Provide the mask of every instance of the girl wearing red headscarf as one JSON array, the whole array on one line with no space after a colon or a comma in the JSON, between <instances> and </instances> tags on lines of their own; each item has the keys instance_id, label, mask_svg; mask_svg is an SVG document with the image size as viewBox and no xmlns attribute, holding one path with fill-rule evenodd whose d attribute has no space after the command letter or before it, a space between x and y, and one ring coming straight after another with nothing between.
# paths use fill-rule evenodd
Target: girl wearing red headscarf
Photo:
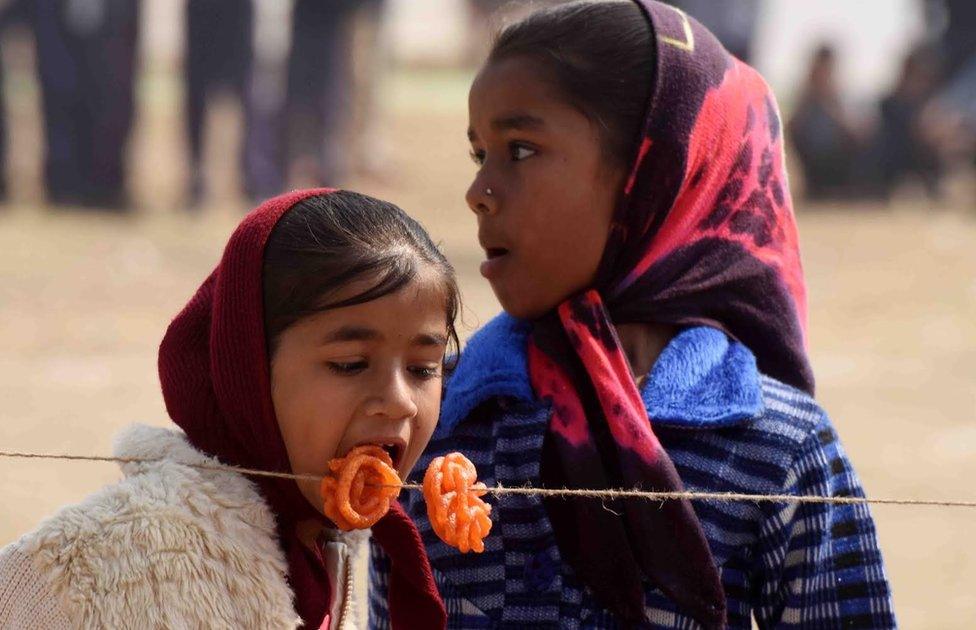
<instances>
[{"instance_id":1,"label":"girl wearing red headscarf","mask_svg":"<svg viewBox=\"0 0 976 630\"><path fill-rule=\"evenodd\" d=\"M486 485L845 496L863 492L828 418L813 399L814 383L806 352L806 295L783 156L780 117L772 94L757 72L732 56L694 19L667 4L640 2L573 2L538 12L502 31L470 90L468 135L478 170L467 194L486 256L481 268L505 311L469 341L447 385L440 426L421 462L456 449L471 457ZM865 505L680 501L609 500L504 494L495 501L492 533L481 556L457 555L433 535L421 502L408 498L405 507L418 521L453 627L668 628L761 628L893 627L894 618L873 522ZM389 567L385 553L376 549L372 568L381 587ZM386 605L377 587L373 618L382 620Z\"/></svg>"},{"instance_id":2,"label":"girl wearing red headscarf","mask_svg":"<svg viewBox=\"0 0 976 630\"><path fill-rule=\"evenodd\" d=\"M246 476L213 468L214 463L277 472L325 475L329 460L365 443L386 448L402 478L412 469L434 430L439 410L442 365L448 343L456 340L454 322L458 298L453 270L420 225L391 204L354 193L322 189L295 192L268 201L246 217L229 240L220 263L170 325L159 349L159 370L167 411L182 431L144 426L128 428L116 441L116 457L147 460L122 464L125 479L62 511L0 553L0 627L9 628L361 628L367 607L356 600L353 571L356 555L365 545L364 532L339 533L324 516L317 482ZM446 615L417 529L397 503L372 529L373 541L393 559L387 601L393 628L443 628Z\"/></svg>"}]
</instances>

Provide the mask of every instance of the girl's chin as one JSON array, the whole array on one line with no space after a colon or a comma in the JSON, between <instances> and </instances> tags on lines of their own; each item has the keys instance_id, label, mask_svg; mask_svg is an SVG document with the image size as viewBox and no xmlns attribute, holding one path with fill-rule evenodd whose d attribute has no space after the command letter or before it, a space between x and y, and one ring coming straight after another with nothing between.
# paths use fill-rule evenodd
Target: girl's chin
<instances>
[{"instance_id":1,"label":"girl's chin","mask_svg":"<svg viewBox=\"0 0 976 630\"><path fill-rule=\"evenodd\" d=\"M508 314L517 319L530 321L538 319L557 306L556 304L550 306L539 304L528 303L522 300L511 299L493 286L494 292L503 310Z\"/></svg>"}]
</instances>

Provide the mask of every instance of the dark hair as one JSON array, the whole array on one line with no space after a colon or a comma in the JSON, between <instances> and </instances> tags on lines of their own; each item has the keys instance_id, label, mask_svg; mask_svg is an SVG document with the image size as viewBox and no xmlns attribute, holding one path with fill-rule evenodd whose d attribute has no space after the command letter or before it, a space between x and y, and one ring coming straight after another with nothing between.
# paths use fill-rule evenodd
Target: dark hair
<instances>
[{"instance_id":1,"label":"dark hair","mask_svg":"<svg viewBox=\"0 0 976 630\"><path fill-rule=\"evenodd\" d=\"M394 204L350 191L337 192L310 197L298 203L281 217L271 233L264 251L263 278L264 322L269 356L273 356L280 336L286 329L303 318L322 311L369 302L397 291L417 276L426 265L439 273L444 284L446 303L446 317L451 354L456 354L459 343L454 323L460 307L459 292L453 267L432 241L423 227ZM335 293L351 282L376 277L371 286L355 295L333 300Z\"/></svg>"},{"instance_id":2,"label":"dark hair","mask_svg":"<svg viewBox=\"0 0 976 630\"><path fill-rule=\"evenodd\" d=\"M584 0L540 10L505 28L496 37L486 63L514 57L525 57L541 63L552 83L568 102L601 128L606 155L626 168L634 158L654 81L656 56L652 30L647 19L635 2L598 2Z\"/></svg>"}]
</instances>

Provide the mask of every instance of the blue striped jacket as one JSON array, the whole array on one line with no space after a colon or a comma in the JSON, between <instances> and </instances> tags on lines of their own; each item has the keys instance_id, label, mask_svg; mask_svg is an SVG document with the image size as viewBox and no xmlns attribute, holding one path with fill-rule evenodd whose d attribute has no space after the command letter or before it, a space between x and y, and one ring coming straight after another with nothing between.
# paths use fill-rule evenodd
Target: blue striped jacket
<instances>
[{"instance_id":1,"label":"blue striped jacket","mask_svg":"<svg viewBox=\"0 0 976 630\"><path fill-rule=\"evenodd\" d=\"M760 374L751 351L712 328L685 329L666 347L643 385L642 395L656 431L689 491L862 496L861 486L824 411L804 393ZM693 502L719 568L728 601L728 627L750 629L753 617L760 628L894 628L895 623L888 586L870 512L865 505L798 504L697 501ZM460 554L440 541L431 529L420 493L409 493L401 499L419 527L449 613L449 628L617 628L617 623L579 582L571 568L562 561L540 498L508 494L492 499L494 525L483 554ZM471 338L447 387L439 428L415 470L421 476L431 458L458 449L476 464L480 478L488 485L539 485L540 454L550 408L533 396L526 368L526 325L502 314ZM387 558L374 546L370 570L370 626L387 628L386 597ZM647 585L646 606L652 628L699 628L657 589Z\"/></svg>"}]
</instances>

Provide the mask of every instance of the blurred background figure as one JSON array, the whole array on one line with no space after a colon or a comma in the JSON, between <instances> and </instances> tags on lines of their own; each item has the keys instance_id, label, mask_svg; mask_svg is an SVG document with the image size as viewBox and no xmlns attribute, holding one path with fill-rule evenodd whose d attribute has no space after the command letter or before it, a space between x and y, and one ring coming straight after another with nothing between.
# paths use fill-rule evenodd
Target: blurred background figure
<instances>
[{"instance_id":1,"label":"blurred background figure","mask_svg":"<svg viewBox=\"0 0 976 630\"><path fill-rule=\"evenodd\" d=\"M250 202L266 199L286 189L285 170L284 126L286 96L288 84L288 67L292 36L292 2L288 0L253 0L253 59L246 82L248 87L243 102L244 127L242 192Z\"/></svg>"},{"instance_id":2,"label":"blurred background figure","mask_svg":"<svg viewBox=\"0 0 976 630\"><path fill-rule=\"evenodd\" d=\"M27 16L27 7L26 0L0 0L0 203L7 201L8 189L7 156L8 152L8 117L5 83L5 76L3 56L4 42L8 27L15 23L25 21Z\"/></svg>"},{"instance_id":3,"label":"blurred background figure","mask_svg":"<svg viewBox=\"0 0 976 630\"><path fill-rule=\"evenodd\" d=\"M483 56L492 29L537 7L564 0L422 0L183 0L179 3L148 0L156 15L184 18L171 25L157 20L143 26L156 33L180 30L182 72L182 125L186 131L186 182L176 204L197 208L210 193L211 168L204 164L212 118L226 122L226 111L213 104L231 102L237 114L231 160L223 138L214 138L222 163L230 163L242 197L256 201L300 185L339 185L361 176L383 181L395 172L388 141L390 93L382 90L390 70L410 63L411 54L391 40L390 14L416 19L414 27L395 29L401 34L413 31L416 46L439 50L437 57L417 55L435 68L474 68ZM961 0L897 0L919 9L916 17L906 16L897 50L906 61L897 71L865 71L858 40L871 37L869 10L837 4L837 10L807 7L807 19L778 0L670 0L672 4L704 22L734 54L765 72L780 94L795 159L805 185L795 187L812 200L892 198L903 183L920 182L931 199L939 199L945 179L976 164L976 4ZM51 204L124 210L129 207L126 151L133 124L141 0L0 0L0 29L24 15L33 33L44 126L43 184ZM836 43L814 51L804 72L793 72L806 62L791 63L788 82L769 68L807 48L819 37ZM874 84L852 83L851 65ZM4 120L0 115L0 163L3 158ZM166 73L156 73L152 86L166 85ZM454 43L437 42L441 32L457 39ZM0 174L0 199L6 194L6 182ZM794 26L813 16L802 30ZM0 113L4 97L0 80Z\"/></svg>"},{"instance_id":4,"label":"blurred background figure","mask_svg":"<svg viewBox=\"0 0 976 630\"><path fill-rule=\"evenodd\" d=\"M923 0L935 44L940 57L944 81L951 82L960 75L966 65L976 57L976 3L966 0Z\"/></svg>"},{"instance_id":5,"label":"blurred background figure","mask_svg":"<svg viewBox=\"0 0 976 630\"><path fill-rule=\"evenodd\" d=\"M289 56L286 106L286 176L290 186L309 186L338 183L347 176L349 167L348 156L342 144L342 132L352 95L349 88L350 69L351 19L355 3L351 0L295 0L292 21L291 51Z\"/></svg>"},{"instance_id":6,"label":"blurred background figure","mask_svg":"<svg viewBox=\"0 0 976 630\"><path fill-rule=\"evenodd\" d=\"M878 177L878 192L886 199L890 198L897 186L907 178L914 177L920 181L929 197L936 200L942 197L941 182L944 170L935 131L922 115L938 85L939 75L938 60L929 46L922 45L915 48L905 57L899 77L893 91L881 100L879 124L875 140L876 148L869 156L875 159Z\"/></svg>"},{"instance_id":7,"label":"blurred background figure","mask_svg":"<svg viewBox=\"0 0 976 630\"><path fill-rule=\"evenodd\" d=\"M846 112L838 87L836 77L836 51L831 45L823 44L812 55L806 82L801 88L787 127L788 135L803 171L804 183L804 195L811 200L835 198L851 194L854 188L853 174L860 149L858 136Z\"/></svg>"},{"instance_id":8,"label":"blurred background figure","mask_svg":"<svg viewBox=\"0 0 976 630\"><path fill-rule=\"evenodd\" d=\"M356 2L347 27L349 31L349 68L347 89L351 89L352 97L348 107L343 141L347 148L349 167L357 174L385 179L390 173L390 149L383 128L388 121L382 99L380 88L389 71L391 50L385 23L387 0L361 0Z\"/></svg>"},{"instance_id":9,"label":"blurred background figure","mask_svg":"<svg viewBox=\"0 0 976 630\"><path fill-rule=\"evenodd\" d=\"M288 68L286 151L286 175L289 187L337 185L355 174L382 176L387 168L386 147L382 132L383 110L378 87L387 66L389 53L384 26L385 0L296 0L292 22L292 37Z\"/></svg>"},{"instance_id":10,"label":"blurred background figure","mask_svg":"<svg viewBox=\"0 0 976 630\"><path fill-rule=\"evenodd\" d=\"M80 206L116 211L130 209L126 186L126 150L134 116L134 86L139 28L139 0L32 0L31 17L36 43L36 54L43 106L46 149L44 179L49 202L56 205Z\"/></svg>"},{"instance_id":11,"label":"blurred background figure","mask_svg":"<svg viewBox=\"0 0 976 630\"><path fill-rule=\"evenodd\" d=\"M185 11L185 48L183 61L185 86L185 111L189 157L188 205L193 209L199 205L207 189L203 164L203 148L209 103L223 92L235 100L243 113L246 140L252 136L248 127L252 120L249 93L253 60L254 14L251 0L187 0ZM246 170L247 141L245 140L237 152L243 182L249 182Z\"/></svg>"},{"instance_id":12,"label":"blurred background figure","mask_svg":"<svg viewBox=\"0 0 976 630\"><path fill-rule=\"evenodd\" d=\"M976 163L976 3L959 0L928 0L930 23L936 49L939 54L942 70L932 104L924 114L924 120L940 142L944 153L972 164Z\"/></svg>"},{"instance_id":13,"label":"blurred background figure","mask_svg":"<svg viewBox=\"0 0 976 630\"><path fill-rule=\"evenodd\" d=\"M384 0L188 0L185 56L186 110L189 144L189 203L196 208L206 191L203 143L208 106L216 95L228 92L239 108L241 124L239 166L242 191L252 202L266 198L292 187L338 185L356 171L378 175L384 169L384 146L378 124L382 117L377 86L388 53L382 24Z\"/></svg>"},{"instance_id":14,"label":"blurred background figure","mask_svg":"<svg viewBox=\"0 0 976 630\"><path fill-rule=\"evenodd\" d=\"M761 4L760 0L668 0L668 3L681 9L694 17L711 31L729 52L747 63L752 63L752 48L757 29Z\"/></svg>"}]
</instances>

